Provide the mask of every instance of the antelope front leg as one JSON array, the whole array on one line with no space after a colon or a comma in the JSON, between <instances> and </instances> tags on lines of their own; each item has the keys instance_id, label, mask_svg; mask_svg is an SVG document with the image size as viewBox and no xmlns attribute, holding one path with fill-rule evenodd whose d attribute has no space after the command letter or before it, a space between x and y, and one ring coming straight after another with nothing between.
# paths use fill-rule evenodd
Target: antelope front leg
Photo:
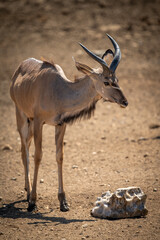
<instances>
[{"instance_id":1,"label":"antelope front leg","mask_svg":"<svg viewBox=\"0 0 160 240\"><path fill-rule=\"evenodd\" d=\"M56 159L58 167L58 182L59 186L58 191L58 197L60 204L60 210L64 212L69 210L69 209L65 196L65 194L63 186L63 171L62 167L63 163L63 140L66 128L66 125L64 124L61 126L56 126L55 130L55 134L56 150Z\"/></svg>"}]
</instances>

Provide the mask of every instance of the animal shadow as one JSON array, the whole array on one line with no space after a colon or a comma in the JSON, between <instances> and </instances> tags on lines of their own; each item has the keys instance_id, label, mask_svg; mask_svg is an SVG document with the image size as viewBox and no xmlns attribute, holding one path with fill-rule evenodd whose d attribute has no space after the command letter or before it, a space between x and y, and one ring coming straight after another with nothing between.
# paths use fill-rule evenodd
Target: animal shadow
<instances>
[{"instance_id":1,"label":"animal shadow","mask_svg":"<svg viewBox=\"0 0 160 240\"><path fill-rule=\"evenodd\" d=\"M53 222L54 223L57 225L62 224L68 224L74 222L82 222L87 221L91 222L95 220L87 219L66 219L65 217L61 217L47 216L46 214L50 213L54 210L50 210L50 212L44 213L40 213L40 212L36 210L32 212L28 212L26 209L26 207L17 207L16 204L21 205L25 205L23 204L27 202L26 200L20 200L7 204L3 204L3 205L0 209L0 216L1 218L20 219L35 219L35 222L27 223L30 224L44 224Z\"/></svg>"}]
</instances>

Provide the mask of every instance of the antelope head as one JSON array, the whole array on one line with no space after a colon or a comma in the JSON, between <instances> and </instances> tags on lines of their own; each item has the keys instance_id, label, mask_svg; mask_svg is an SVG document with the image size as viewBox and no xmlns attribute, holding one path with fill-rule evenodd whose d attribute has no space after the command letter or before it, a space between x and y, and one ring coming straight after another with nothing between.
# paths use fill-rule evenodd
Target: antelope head
<instances>
[{"instance_id":1,"label":"antelope head","mask_svg":"<svg viewBox=\"0 0 160 240\"><path fill-rule=\"evenodd\" d=\"M122 107L127 107L128 103L127 100L124 95L118 84L118 80L115 74L115 71L120 61L121 57L121 52L119 47L115 40L109 35L107 34L113 45L115 50L113 54L112 50L108 49L101 58L96 55L89 50L83 45L80 42L80 46L87 52L87 54L100 64L102 67L102 69L93 69L88 66L87 65L76 62L76 66L78 70L88 75L92 80L94 84L96 90L104 100L104 101L108 101L113 102L118 104ZM104 60L105 56L109 55L107 54L111 54L113 55L113 59L109 67L105 61Z\"/></svg>"}]
</instances>

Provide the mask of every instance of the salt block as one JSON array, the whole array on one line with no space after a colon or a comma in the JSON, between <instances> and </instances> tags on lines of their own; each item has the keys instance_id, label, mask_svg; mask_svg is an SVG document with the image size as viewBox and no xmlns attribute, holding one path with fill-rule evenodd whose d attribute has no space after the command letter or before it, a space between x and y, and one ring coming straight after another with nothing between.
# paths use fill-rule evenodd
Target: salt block
<instances>
[{"instance_id":1,"label":"salt block","mask_svg":"<svg viewBox=\"0 0 160 240\"><path fill-rule=\"evenodd\" d=\"M102 218L113 219L130 218L137 217L141 217L147 215L148 211L145 206L147 195L143 193L143 191L138 187L129 187L127 188L121 188L117 189L114 193L109 192L108 190L105 194L104 192L101 197L98 197L94 207L91 212L92 216Z\"/></svg>"}]
</instances>

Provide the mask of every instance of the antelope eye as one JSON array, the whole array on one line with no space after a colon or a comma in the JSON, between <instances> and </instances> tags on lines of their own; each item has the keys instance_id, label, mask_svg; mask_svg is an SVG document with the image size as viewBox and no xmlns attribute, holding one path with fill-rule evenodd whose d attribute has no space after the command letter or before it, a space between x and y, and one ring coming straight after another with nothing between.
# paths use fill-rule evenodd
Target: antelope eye
<instances>
[{"instance_id":1,"label":"antelope eye","mask_svg":"<svg viewBox=\"0 0 160 240\"><path fill-rule=\"evenodd\" d=\"M104 85L107 86L109 85L109 82L104 82Z\"/></svg>"}]
</instances>

